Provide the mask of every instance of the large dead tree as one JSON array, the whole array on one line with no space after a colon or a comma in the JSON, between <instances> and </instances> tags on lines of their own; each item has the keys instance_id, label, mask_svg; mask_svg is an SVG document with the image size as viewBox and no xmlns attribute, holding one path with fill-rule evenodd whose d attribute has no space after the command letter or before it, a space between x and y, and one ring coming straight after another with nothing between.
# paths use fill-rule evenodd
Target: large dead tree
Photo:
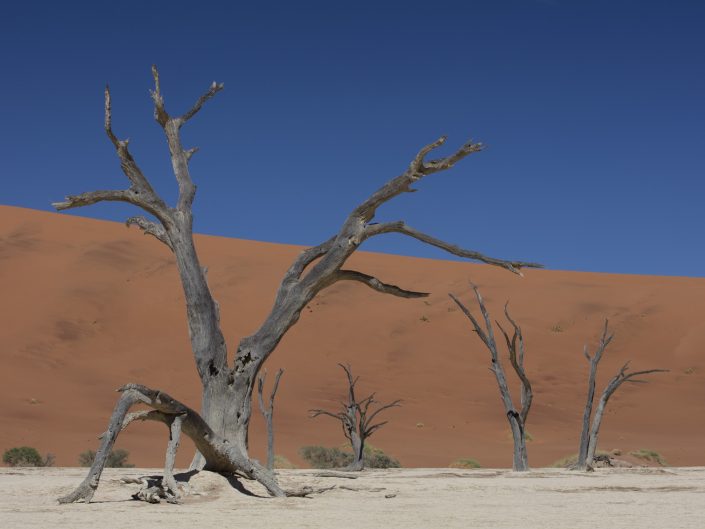
<instances>
[{"instance_id":1,"label":"large dead tree","mask_svg":"<svg viewBox=\"0 0 705 529\"><path fill-rule=\"evenodd\" d=\"M605 408L609 399L613 394L624 382L637 383L643 383L647 381L636 378L643 375L669 371L662 369L654 369L632 372L628 372L628 361L607 384L599 400L593 417L592 414L598 365L603 356L605 350L615 336L609 332L608 320L605 320L603 331L597 348L592 356L589 354L587 344L584 348L584 356L588 360L590 367L588 378L588 387L586 403L584 410L577 463L572 468L578 470L590 470L593 466L596 451L599 432ZM592 424L589 422L592 415Z\"/></svg>"},{"instance_id":2,"label":"large dead tree","mask_svg":"<svg viewBox=\"0 0 705 529\"><path fill-rule=\"evenodd\" d=\"M478 335L490 352L492 365L490 369L495 375L506 414L512 433L514 450L513 455L513 471L529 471L526 443L526 422L530 409L533 397L531 385L524 368L525 345L521 329L509 314L508 303L504 308L505 317L515 330L511 338L498 321L496 323L505 338L511 364L521 382L521 411L517 410L513 401L499 353L490 316L477 286L470 283L476 298L485 323L485 330L467 307L453 294L448 294L472 323L474 332Z\"/></svg>"},{"instance_id":3,"label":"large dead tree","mask_svg":"<svg viewBox=\"0 0 705 529\"><path fill-rule=\"evenodd\" d=\"M280 368L276 373L275 378L269 399L269 405L265 406L263 395L263 389L266 377L266 368L258 380L258 394L260 410L265 420L267 435L267 469L271 471L274 467L274 434L273 423L274 401L278 388L280 380L284 370Z\"/></svg>"},{"instance_id":4,"label":"large dead tree","mask_svg":"<svg viewBox=\"0 0 705 529\"><path fill-rule=\"evenodd\" d=\"M337 233L321 244L303 251L286 271L269 314L255 333L240 339L233 364L229 366L225 341L221 330L219 308L208 287L205 270L199 261L194 243L192 205L197 190L190 173L189 162L198 149L183 147L180 135L181 128L202 109L205 104L224 88L215 81L187 112L176 117L167 112L157 69L153 66L154 89L152 93L155 119L164 131L179 192L175 206L168 205L156 192L130 152L127 140L119 140L112 127L110 90L105 89L105 130L117 153L122 169L130 184L127 189L94 191L66 197L65 201L52 204L58 210L65 210L107 201L125 202L136 206L149 215L128 218L127 225L134 225L166 245L174 254L185 297L191 345L202 387L201 418L218 439L227 439L232 467L267 484L271 494L284 495L265 475L268 471L249 462L248 449L248 429L254 385L261 367L286 333L298 320L303 309L319 292L339 281L356 281L379 292L405 298L424 297L426 293L410 291L384 282L366 273L344 268L345 263L363 242L375 236L390 233L401 234L442 249L454 255L502 267L518 274L522 267L538 267L535 263L501 260L453 245L419 231L400 221L372 223L379 207L403 193L416 191L412 186L424 177L449 169L465 157L482 149L481 144L470 141L449 156L427 160L427 156L446 141L444 136L421 149L404 172L386 183L350 213ZM207 449L200 443L199 453L191 466L195 468L222 468L220 460L209 460L208 454L214 454L215 445ZM88 499L90 495L86 494L74 497Z\"/></svg>"},{"instance_id":5,"label":"large dead tree","mask_svg":"<svg viewBox=\"0 0 705 529\"><path fill-rule=\"evenodd\" d=\"M388 421L373 423L374 419L382 412L390 408L400 406L401 400L396 400L390 403L379 406L375 409L369 409L373 404L380 404L375 399L375 392L358 401L355 394L355 387L360 377L353 377L350 365L338 364L345 372L348 384L348 397L347 402L341 402L341 411L336 413L320 409L309 410L312 418L323 415L332 417L340 421L344 435L351 445L353 453L353 461L344 469L351 471L361 471L364 467L364 455L365 441L380 428L385 425Z\"/></svg>"}]
</instances>

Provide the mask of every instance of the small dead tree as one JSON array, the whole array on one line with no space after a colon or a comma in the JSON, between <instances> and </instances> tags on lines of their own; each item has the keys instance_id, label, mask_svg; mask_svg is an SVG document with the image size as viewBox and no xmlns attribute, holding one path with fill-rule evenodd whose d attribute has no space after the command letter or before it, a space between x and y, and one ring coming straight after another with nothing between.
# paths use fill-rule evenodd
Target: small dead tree
<instances>
[{"instance_id":1,"label":"small dead tree","mask_svg":"<svg viewBox=\"0 0 705 529\"><path fill-rule=\"evenodd\" d=\"M338 231L325 242L301 252L284 274L271 310L260 327L251 335L240 339L232 365L228 360L226 344L221 328L219 307L208 286L205 267L200 264L194 243L192 206L196 192L196 186L191 176L189 164L198 148L184 148L180 134L181 128L202 109L204 105L223 89L223 84L213 83L188 111L178 117L167 113L157 68L152 66L154 89L151 94L154 105L154 116L165 135L179 192L175 206L170 206L155 190L136 162L129 149L128 140L120 140L112 130L111 93L107 86L105 92L105 131L118 156L122 170L130 183L127 189L94 191L66 197L64 201L52 204L58 210L66 210L108 201L124 202L135 206L152 217L137 216L127 219L126 224L135 226L163 243L174 255L184 293L191 346L202 387L200 427L208 426L211 443L207 449L202 438L196 445L199 449L191 468L210 469L228 467L262 482L273 496L285 495L267 469L250 460L248 453L248 429L251 416L254 386L260 369L288 331L298 320L302 311L319 292L339 281L356 281L378 292L404 298L426 297L427 293L406 290L359 271L343 268L349 257L367 240L383 234L395 233L410 237L457 256L498 266L519 274L522 267L541 267L535 263L496 259L446 242L414 229L401 220L389 222L373 222L379 208L401 194L417 191L412 186L424 177L450 169L464 157L482 150L482 144L469 141L449 156L427 160L429 154L445 143L446 137L442 137L421 149L402 173L389 181L366 199L349 214ZM90 500L98 484L99 472L92 468L86 480L90 487L79 486L77 492L64 497L64 501ZM128 412L122 408L129 402L155 403L159 401L143 396L150 394L160 395L160 391L140 386L140 398L119 400L111 418L111 424ZM171 425L182 412L166 417L170 411L163 407L142 416L144 420L158 420ZM96 465L103 464L109 448L105 437L96 457ZM222 452L219 443L226 441L228 449ZM222 458L227 456L230 462L226 466ZM173 410L182 410L180 402ZM189 417L196 413L189 408ZM130 383L126 387L139 387Z\"/></svg>"},{"instance_id":2,"label":"small dead tree","mask_svg":"<svg viewBox=\"0 0 705 529\"><path fill-rule=\"evenodd\" d=\"M271 471L274 467L274 438L273 421L274 401L280 380L284 370L280 368L276 373L274 383L270 394L268 407L265 406L263 395L263 388L266 378L267 373L265 369L258 379L258 399L261 412L265 419L267 434L267 469Z\"/></svg>"},{"instance_id":3,"label":"small dead tree","mask_svg":"<svg viewBox=\"0 0 705 529\"><path fill-rule=\"evenodd\" d=\"M477 320L465 305L453 294L448 294L470 320L474 331L480 338L490 352L492 365L490 369L495 375L499 388L501 397L512 433L514 450L513 455L513 471L528 471L528 457L526 445L526 432L525 427L533 397L531 385L524 368L525 345L521 329L511 317L508 310L508 302L504 308L504 314L514 330L511 338L498 321L495 322L505 338L511 364L521 382L521 411L517 411L512 398L498 350L490 317L477 286L471 283L485 323L485 331Z\"/></svg>"},{"instance_id":4,"label":"small dead tree","mask_svg":"<svg viewBox=\"0 0 705 529\"><path fill-rule=\"evenodd\" d=\"M374 404L378 404L373 393L362 400L358 401L355 394L355 387L360 377L353 377L350 365L338 364L345 372L348 382L348 402L341 402L341 411L336 413L320 409L310 409L311 419L322 415L332 417L340 421L345 436L351 444L353 455L353 461L344 470L359 471L364 468L364 456L365 440L389 421L384 421L372 424L379 413L390 408L400 406L401 400L397 400L385 405L381 405L373 410L369 408Z\"/></svg>"},{"instance_id":5,"label":"small dead tree","mask_svg":"<svg viewBox=\"0 0 705 529\"><path fill-rule=\"evenodd\" d=\"M587 344L584 348L584 355L590 365L588 384L587 398L583 416L581 435L577 462L572 468L576 470L592 470L596 451L599 432L605 408L609 399L624 382L637 383L646 383L647 381L635 378L644 375L669 371L662 369L654 369L632 372L628 372L629 362L625 363L615 376L609 381L600 398L590 425L590 421L592 414L595 392L596 380L598 365L603 356L605 350L615 336L609 332L608 323L606 318L600 341L597 348L592 356L589 354Z\"/></svg>"}]
</instances>

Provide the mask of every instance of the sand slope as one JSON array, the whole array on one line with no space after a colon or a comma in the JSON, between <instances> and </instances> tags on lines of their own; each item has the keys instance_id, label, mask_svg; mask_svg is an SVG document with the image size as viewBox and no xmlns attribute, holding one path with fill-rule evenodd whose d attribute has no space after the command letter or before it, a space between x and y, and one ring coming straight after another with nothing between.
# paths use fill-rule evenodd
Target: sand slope
<instances>
[{"instance_id":1,"label":"sand slope","mask_svg":"<svg viewBox=\"0 0 705 529\"><path fill-rule=\"evenodd\" d=\"M581 350L586 341L594 346L604 318L608 316L617 335L602 364L599 388L629 358L635 368L668 368L670 373L653 377L651 384L625 387L615 395L603 425L602 448L654 449L674 465L705 465L705 321L705 279L543 271L527 271L525 279L488 266L365 253L353 257L351 266L406 288L431 292L428 299L408 300L378 294L357 283L334 285L313 302L267 364L270 371L285 367L275 414L277 452L300 464L297 449L306 444L340 445L339 425L325 418L307 419L308 408L334 406L345 388L338 362L350 362L361 378L360 391L377 391L381 400L405 399L403 407L388 412L390 423L371 440L408 466L442 467L459 457L473 457L489 468L511 465L511 441L486 352L464 318L446 295L452 291L471 304L467 280L478 282L496 318L507 298L528 342L526 369L534 384L535 402L527 427L534 440L529 445L531 466L543 466L576 449L588 367ZM189 347L182 295L173 259L164 245L120 224L10 207L0 207L0 366L0 449L27 444L56 454L58 465L74 465L79 452L95 447L117 396L113 390L127 381L159 387L197 408L201 396ZM209 282L221 307L223 327L232 352L242 334L253 332L269 309L281 275L301 248L199 235L197 242L202 262L209 267ZM161 465L166 432L156 424L132 427L118 442L131 452L130 460L141 466ZM263 426L256 415L251 434L252 453L260 458L263 452ZM191 458L187 445L180 453L180 465Z\"/></svg>"}]
</instances>

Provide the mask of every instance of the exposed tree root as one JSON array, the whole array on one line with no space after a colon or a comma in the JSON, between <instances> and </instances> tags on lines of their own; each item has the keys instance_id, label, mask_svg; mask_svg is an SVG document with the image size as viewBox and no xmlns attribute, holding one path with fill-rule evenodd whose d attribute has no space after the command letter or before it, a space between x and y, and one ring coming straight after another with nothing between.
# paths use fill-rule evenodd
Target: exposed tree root
<instances>
[{"instance_id":1,"label":"exposed tree root","mask_svg":"<svg viewBox=\"0 0 705 529\"><path fill-rule=\"evenodd\" d=\"M303 496L316 492L312 489L305 493L301 491L286 492L280 488L273 474L243 453L234 445L215 433L199 414L165 393L137 384L128 384L118 389L122 394L113 411L107 431L100 437L102 441L93 464L84 480L73 492L58 499L59 503L70 503L82 500L86 502L90 502L97 488L109 454L120 432L132 422L136 420L152 420L164 423L169 427L170 436L167 448L164 477L159 483L146 480L142 490L137 493L138 499L154 502L164 499L177 502L180 494L173 472L175 457L182 432L191 438L199 452L205 459L205 469L225 474L238 474L257 481L263 485L271 495L276 497L293 496ZM129 409L137 403L145 404L153 409L129 414Z\"/></svg>"}]
</instances>

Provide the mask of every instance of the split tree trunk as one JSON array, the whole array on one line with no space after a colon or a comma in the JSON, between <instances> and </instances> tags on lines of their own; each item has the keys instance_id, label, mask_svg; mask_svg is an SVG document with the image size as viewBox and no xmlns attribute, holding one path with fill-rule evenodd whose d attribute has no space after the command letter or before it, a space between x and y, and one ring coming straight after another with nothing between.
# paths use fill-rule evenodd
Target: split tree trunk
<instances>
[{"instance_id":1,"label":"split tree trunk","mask_svg":"<svg viewBox=\"0 0 705 529\"><path fill-rule=\"evenodd\" d=\"M491 319L477 286L471 283L474 292L485 323L485 329L483 329L468 308L453 294L449 295L471 322L475 331L490 352L492 365L490 369L495 375L513 438L513 471L529 471L525 426L533 398L532 388L524 369L525 346L521 329L511 317L508 310L508 304L505 304L505 316L515 330L511 338L498 322L497 323L505 339L509 355L510 362L521 382L521 411L516 411L496 343Z\"/></svg>"},{"instance_id":2,"label":"split tree trunk","mask_svg":"<svg viewBox=\"0 0 705 529\"><path fill-rule=\"evenodd\" d=\"M385 233L398 233L442 249L454 255L502 267L519 274L522 267L541 267L535 263L497 259L453 245L411 228L402 221L373 223L378 207L403 193L416 191L412 185L426 176L449 169L465 157L482 149L481 144L470 141L449 156L426 161L427 155L446 141L443 137L421 149L404 172L386 183L350 213L337 234L318 246L303 251L284 275L271 311L260 328L252 335L241 340L236 351L234 365L229 366L225 341L221 330L219 308L208 287L205 270L200 264L194 244L192 206L196 191L188 165L197 148L184 149L180 136L180 128L200 111L203 105L223 89L223 85L214 83L185 114L175 118L167 113L161 91L158 70L152 67L155 89L151 92L155 117L165 134L179 191L176 207L170 207L156 192L130 153L127 140L119 140L112 130L111 97L107 86L105 93L105 130L119 157L122 169L130 184L128 189L89 192L65 197L65 201L52 204L59 211L106 201L125 202L137 206L156 220L140 216L128 218L127 225L134 225L163 243L174 253L185 297L192 350L202 385L202 418L215 434L227 440L232 451L238 452L237 461L248 461L248 430L254 384L261 367L286 333L298 320L303 309L322 290L339 281L357 281L379 292L407 298L422 297L429 294L405 290L358 271L343 269L343 265L365 240ZM208 464L208 457L197 455L191 467L200 468Z\"/></svg>"},{"instance_id":3,"label":"split tree trunk","mask_svg":"<svg viewBox=\"0 0 705 529\"><path fill-rule=\"evenodd\" d=\"M597 349L594 355L590 356L586 346L583 353L590 364L590 370L588 380L588 387L587 400L583 416L583 420L577 464L570 468L574 470L592 470L594 462L600 428L607 402L613 394L624 382L639 383L647 382L636 378L642 375L669 371L661 369L653 369L628 373L628 361L609 382L603 391L590 425L595 391L597 368L605 350L615 336L608 331L608 320L605 320L603 332Z\"/></svg>"}]
</instances>

